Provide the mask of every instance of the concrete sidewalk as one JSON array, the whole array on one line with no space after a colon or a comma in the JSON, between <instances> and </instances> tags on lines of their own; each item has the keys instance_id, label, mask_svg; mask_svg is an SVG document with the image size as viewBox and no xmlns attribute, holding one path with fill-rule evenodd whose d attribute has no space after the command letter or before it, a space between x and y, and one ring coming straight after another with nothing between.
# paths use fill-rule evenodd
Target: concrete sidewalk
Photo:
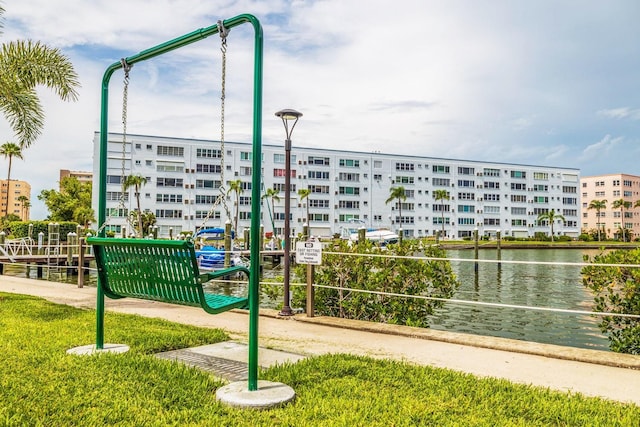
<instances>
[{"instance_id":1,"label":"concrete sidewalk","mask_svg":"<svg viewBox=\"0 0 640 427\"><path fill-rule=\"evenodd\" d=\"M590 350L431 330L323 317L308 318L303 315L280 319L274 310L261 310L259 329L260 346L281 351L286 360L297 360L299 355L310 356L331 353L345 353L406 361L412 363L447 368L480 376L501 378L516 382L636 404L640 405L640 357L603 351ZM249 317L245 311L237 310L213 316L206 313L201 309L132 299L110 300L106 298L107 310L160 318L180 323L223 329L236 341L247 343ZM0 276L0 291L38 296L54 302L84 308L95 308L95 288L87 287L80 289L73 285L4 276ZM238 347L229 346L236 354Z\"/></svg>"}]
</instances>

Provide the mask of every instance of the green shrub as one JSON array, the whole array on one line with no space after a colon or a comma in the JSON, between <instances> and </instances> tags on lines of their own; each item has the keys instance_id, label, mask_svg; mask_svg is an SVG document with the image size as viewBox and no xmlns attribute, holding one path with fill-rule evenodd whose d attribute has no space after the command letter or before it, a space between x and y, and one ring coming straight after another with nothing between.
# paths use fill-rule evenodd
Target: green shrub
<instances>
[{"instance_id":1,"label":"green shrub","mask_svg":"<svg viewBox=\"0 0 640 427\"><path fill-rule=\"evenodd\" d=\"M48 233L50 221L14 221L9 223L10 235L14 238L23 238L29 236L29 225L33 223L32 239L37 240L40 232L44 233L45 242L48 238ZM78 224L75 222L64 221L58 222L59 226L59 235L60 241L66 241L67 234L73 232L73 233L77 232L77 228Z\"/></svg>"},{"instance_id":2,"label":"green shrub","mask_svg":"<svg viewBox=\"0 0 640 427\"><path fill-rule=\"evenodd\" d=\"M417 241L411 240L381 248L368 241L355 244L343 241L336 242L331 253L324 253L322 266L316 267L315 284L338 287L339 289L316 288L315 306L317 314L345 318L422 327L428 327L428 316L444 304L441 301L376 294L370 292L379 292L408 295L418 295L446 299L451 297L459 284L447 260L428 260L404 258L418 255L427 257L446 258L446 252L434 246L423 246ZM295 289L293 301L300 306L306 306L306 294L303 289ZM297 269L296 273L301 279L303 269ZM369 291L365 292L355 291L350 289Z\"/></svg>"},{"instance_id":3,"label":"green shrub","mask_svg":"<svg viewBox=\"0 0 640 427\"><path fill-rule=\"evenodd\" d=\"M592 236L590 234L586 233L581 233L579 237L578 236L578 240L586 242L589 242L594 240Z\"/></svg>"},{"instance_id":4,"label":"green shrub","mask_svg":"<svg viewBox=\"0 0 640 427\"><path fill-rule=\"evenodd\" d=\"M595 302L594 311L605 312L620 314L631 314L640 315L640 268L590 265L582 268L583 282L594 294ZM615 316L604 316L599 324L600 328L609 338L611 350L624 353L640 354L640 319ZM586 261L598 264L622 264L629 265L640 264L640 249L632 250L618 250L597 255L593 258L585 257Z\"/></svg>"}]
</instances>

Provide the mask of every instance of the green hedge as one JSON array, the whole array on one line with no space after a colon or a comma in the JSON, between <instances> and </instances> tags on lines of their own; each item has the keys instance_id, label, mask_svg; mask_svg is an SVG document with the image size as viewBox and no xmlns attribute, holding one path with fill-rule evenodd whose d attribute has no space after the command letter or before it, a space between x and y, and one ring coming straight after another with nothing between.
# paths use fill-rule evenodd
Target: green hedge
<instances>
[{"instance_id":1,"label":"green hedge","mask_svg":"<svg viewBox=\"0 0 640 427\"><path fill-rule=\"evenodd\" d=\"M44 233L45 242L48 238L49 228L50 221L30 221L28 222L20 221L9 222L9 238L23 238L29 236L29 225L33 223L33 231L31 237L36 241L40 232ZM59 222L60 241L66 241L68 233L77 232L78 223L74 222L67 221L63 222Z\"/></svg>"}]
</instances>

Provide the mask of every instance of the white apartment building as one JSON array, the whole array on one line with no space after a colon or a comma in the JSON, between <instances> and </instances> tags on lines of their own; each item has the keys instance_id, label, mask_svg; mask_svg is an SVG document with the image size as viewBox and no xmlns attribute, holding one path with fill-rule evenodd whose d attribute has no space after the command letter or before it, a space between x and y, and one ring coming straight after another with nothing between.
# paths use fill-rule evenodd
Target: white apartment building
<instances>
[{"instance_id":1,"label":"white apartment building","mask_svg":"<svg viewBox=\"0 0 640 427\"><path fill-rule=\"evenodd\" d=\"M553 227L556 234L577 237L580 231L579 169L438 158L299 147L294 144L291 154L291 205L290 226L293 234L300 233L306 220L307 202L313 236L330 236L359 222L373 228L401 229L406 237L433 236L444 227L445 238L471 237L476 227L481 235L493 236L499 229L503 236L528 237L537 232L550 233L549 225L537 225L537 216L552 209L566 218ZM212 209L222 182L221 157L224 157L224 182L241 180L244 191L240 194L239 231L250 225L251 203L252 144L226 141L222 153L219 141L128 134L124 150L124 173L122 134L113 133L108 138L107 218L108 228L119 233L127 226L126 216L137 205L132 191L122 196L121 177L133 174L145 176L148 182L141 190L141 207L156 214L160 236L168 236L170 227L175 234L184 231L194 231L202 226L213 227L222 226L228 219L233 222L236 210L234 193L227 195L226 202L232 216L228 218L222 205ZM261 216L265 231L281 235L284 227L285 152L283 146L263 144L262 151L263 196L269 187L280 191L272 213L270 199L263 198ZM99 163L99 132L94 135L94 207L97 211ZM406 198L401 207L402 217L396 200L386 203L392 187L404 186ZM435 190L447 190L450 200L435 201ZM302 201L296 191L308 188L312 193Z\"/></svg>"}]
</instances>

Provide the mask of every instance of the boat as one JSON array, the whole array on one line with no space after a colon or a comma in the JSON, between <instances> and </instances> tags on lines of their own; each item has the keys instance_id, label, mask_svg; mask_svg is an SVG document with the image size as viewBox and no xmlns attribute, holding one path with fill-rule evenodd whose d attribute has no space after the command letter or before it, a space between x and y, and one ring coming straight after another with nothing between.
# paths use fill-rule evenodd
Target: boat
<instances>
[{"instance_id":1,"label":"boat","mask_svg":"<svg viewBox=\"0 0 640 427\"><path fill-rule=\"evenodd\" d=\"M349 221L350 226L342 228L340 233L342 238L354 242L358 241L358 233L360 229L365 228L365 237L366 239L384 246L398 242L399 238L397 234L386 228L369 228L365 227L365 221L353 219Z\"/></svg>"},{"instance_id":2,"label":"boat","mask_svg":"<svg viewBox=\"0 0 640 427\"><path fill-rule=\"evenodd\" d=\"M196 246L196 259L201 270L206 271L218 270L224 268L225 255L224 242L225 232L224 228L215 227L217 228L208 228L197 231L194 237L194 241ZM230 262L232 266L246 265L239 255L232 253ZM233 230L231 237L233 242L234 234Z\"/></svg>"},{"instance_id":3,"label":"boat","mask_svg":"<svg viewBox=\"0 0 640 427\"><path fill-rule=\"evenodd\" d=\"M365 238L368 240L383 246L390 244L398 243L400 237L395 233L387 229L381 228L367 228L365 234ZM349 240L354 242L359 240L359 236L357 232L355 233L350 233Z\"/></svg>"}]
</instances>

